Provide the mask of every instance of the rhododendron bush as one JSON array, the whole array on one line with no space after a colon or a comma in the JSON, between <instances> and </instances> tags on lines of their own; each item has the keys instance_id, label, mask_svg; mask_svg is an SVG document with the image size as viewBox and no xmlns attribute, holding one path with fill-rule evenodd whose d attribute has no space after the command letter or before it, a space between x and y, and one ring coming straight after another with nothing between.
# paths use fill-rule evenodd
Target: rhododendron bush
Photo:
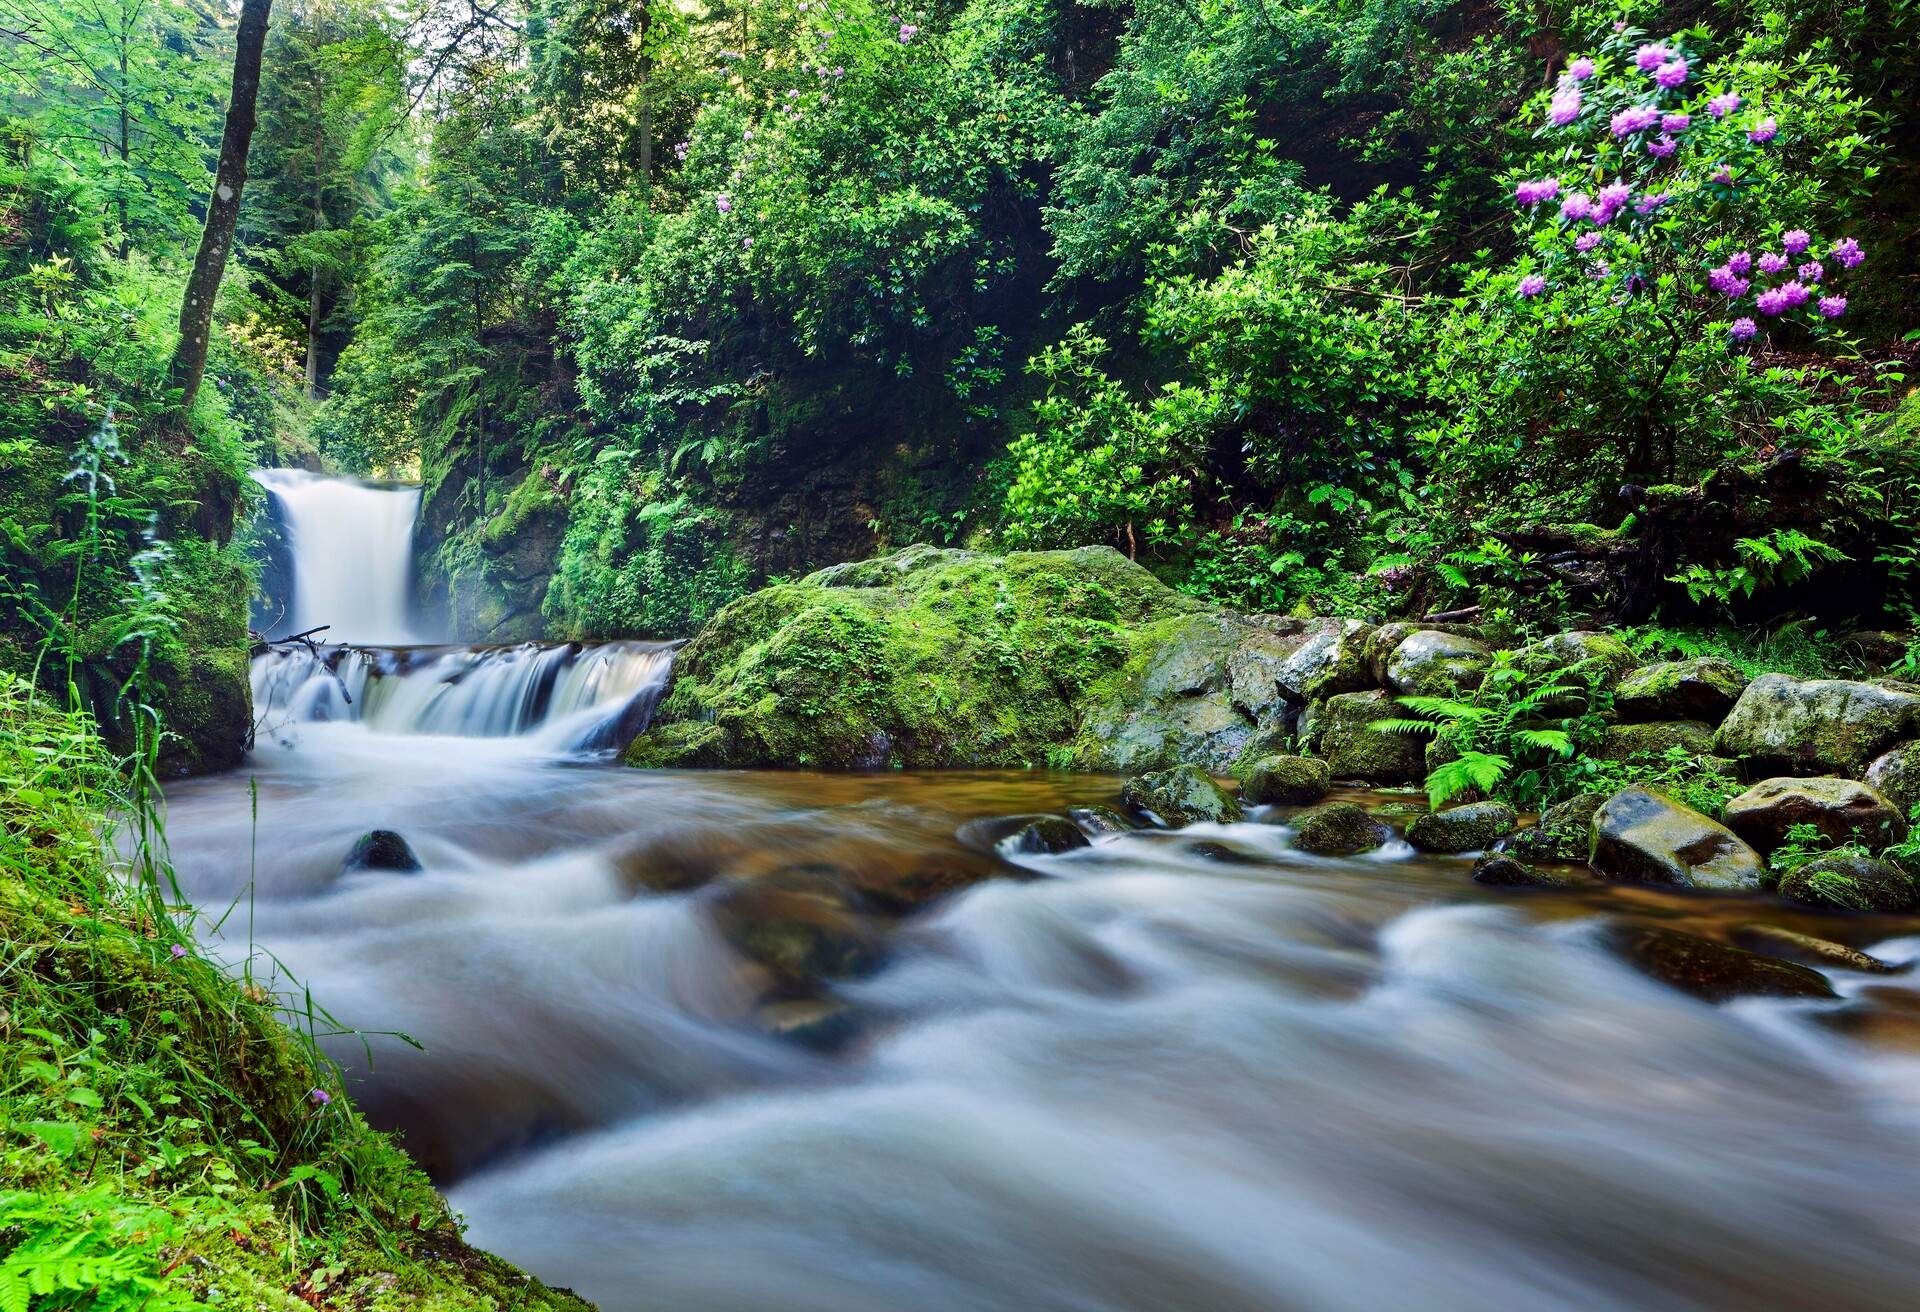
<instances>
[{"instance_id":1,"label":"rhododendron bush","mask_svg":"<svg viewBox=\"0 0 1920 1312\"><path fill-rule=\"evenodd\" d=\"M1487 489L1537 478L1564 501L1548 510L1583 519L1620 484L1676 480L1743 448L1765 449L1811 404L1813 379L1800 369L1770 363L1767 350L1799 351L1819 337L1840 354L1853 290L1872 274L1867 252L1841 222L1842 201L1872 173L1871 150L1858 128L1861 108L1832 72L1805 58L1781 63L1759 38L1715 61L1711 35L1692 31L1661 38L1621 25L1600 46L1569 61L1540 107L1536 137L1542 149L1512 181L1511 204L1520 250L1511 263L1477 276L1442 341L1441 396L1454 403L1433 433L1437 458Z\"/></svg>"}]
</instances>

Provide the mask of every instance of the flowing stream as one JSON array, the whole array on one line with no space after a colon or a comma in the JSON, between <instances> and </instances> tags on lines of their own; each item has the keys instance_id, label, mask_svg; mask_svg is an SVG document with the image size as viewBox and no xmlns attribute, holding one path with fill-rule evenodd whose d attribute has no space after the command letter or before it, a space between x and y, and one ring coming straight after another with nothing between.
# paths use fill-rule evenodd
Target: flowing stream
<instances>
[{"instance_id":1,"label":"flowing stream","mask_svg":"<svg viewBox=\"0 0 1920 1312\"><path fill-rule=\"evenodd\" d=\"M645 720L673 657L668 647L634 644L300 649L263 658L255 676L265 720L247 769L174 789L170 831L184 889L205 909L231 908L213 950L233 960L270 950L340 1023L369 1033L331 1040L371 1118L404 1134L472 1223L470 1238L609 1309L817 1312L1213 1312L1564 1309L1909 1309L1920 1286L1920 996L1908 976L1833 976L1843 1001L1704 1004L1635 973L1598 943L1599 921L1622 913L1693 926L1768 915L1778 908L1625 889L1519 896L1479 889L1465 860L1418 858L1402 845L1348 861L1298 854L1283 821L1113 836L1069 855L1009 858L982 844L974 820L1113 800L1116 780L1041 774L842 775L643 772L605 762L605 749ZM836 1028L825 1037L780 1026L721 911L729 879L826 865L881 887L903 874L995 874L898 921L874 969L830 986ZM422 869L342 872L354 840L377 827L402 833ZM335 625L356 641L409 632L403 593ZM1920 940L1888 926L1874 949L1897 962L1920 958ZM296 552L327 549L326 520L297 519ZM334 622L301 601L301 623Z\"/></svg>"}]
</instances>

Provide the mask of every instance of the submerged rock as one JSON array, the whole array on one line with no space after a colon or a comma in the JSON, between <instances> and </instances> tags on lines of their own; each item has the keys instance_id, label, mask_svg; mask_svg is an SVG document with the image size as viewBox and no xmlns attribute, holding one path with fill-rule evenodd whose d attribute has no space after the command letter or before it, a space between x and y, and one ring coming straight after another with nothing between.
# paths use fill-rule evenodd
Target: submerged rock
<instances>
[{"instance_id":1,"label":"submerged rock","mask_svg":"<svg viewBox=\"0 0 1920 1312\"><path fill-rule=\"evenodd\" d=\"M1088 838L1074 822L1064 817L1048 815L1035 818L1001 842L1001 849L1011 854L1022 855L1056 854L1090 845Z\"/></svg>"},{"instance_id":2,"label":"submerged rock","mask_svg":"<svg viewBox=\"0 0 1920 1312\"><path fill-rule=\"evenodd\" d=\"M1726 892L1752 892L1763 886L1764 870L1759 855L1731 831L1703 815L1649 789L1628 788L1611 796L1593 815L1589 862L1598 873L1612 879Z\"/></svg>"},{"instance_id":3,"label":"submerged rock","mask_svg":"<svg viewBox=\"0 0 1920 1312\"><path fill-rule=\"evenodd\" d=\"M1606 931L1606 942L1643 973L1698 997L1716 1003L1747 996L1830 998L1837 996L1825 977L1808 967L1759 954L1691 934L1657 926L1618 924Z\"/></svg>"},{"instance_id":4,"label":"submerged rock","mask_svg":"<svg viewBox=\"0 0 1920 1312\"><path fill-rule=\"evenodd\" d=\"M1327 763L1310 757L1273 755L1259 760L1245 774L1242 799L1250 804L1275 804L1298 805L1317 801L1326 794L1331 778Z\"/></svg>"},{"instance_id":5,"label":"submerged rock","mask_svg":"<svg viewBox=\"0 0 1920 1312\"><path fill-rule=\"evenodd\" d=\"M1317 807L1295 818L1293 822L1298 829L1293 844L1298 850L1322 856L1349 856L1376 849L1393 837L1387 826L1379 822L1362 806L1349 802L1336 802Z\"/></svg>"},{"instance_id":6,"label":"submerged rock","mask_svg":"<svg viewBox=\"0 0 1920 1312\"><path fill-rule=\"evenodd\" d=\"M1877 849L1906 839L1908 823L1885 797L1863 782L1835 777L1801 778L1783 777L1765 780L1727 802L1723 813L1725 825L1762 853L1770 853L1784 842L1790 827L1808 823L1834 844L1858 841Z\"/></svg>"},{"instance_id":7,"label":"submerged rock","mask_svg":"<svg viewBox=\"0 0 1920 1312\"><path fill-rule=\"evenodd\" d=\"M1590 887L1597 882L1591 872L1574 867L1535 866L1506 853L1491 853L1477 860L1471 875L1475 882L1494 887L1524 887L1573 888Z\"/></svg>"},{"instance_id":8,"label":"submerged rock","mask_svg":"<svg viewBox=\"0 0 1920 1312\"><path fill-rule=\"evenodd\" d=\"M1789 900L1814 908L1889 914L1907 913L1920 906L1920 893L1913 878L1894 864L1865 856L1838 854L1814 860L1779 878L1778 893Z\"/></svg>"},{"instance_id":9,"label":"submerged rock","mask_svg":"<svg viewBox=\"0 0 1920 1312\"><path fill-rule=\"evenodd\" d=\"M1188 854L1211 862L1234 865L1250 865L1263 863L1260 857L1217 841L1206 840L1186 844L1182 850Z\"/></svg>"},{"instance_id":10,"label":"submerged rock","mask_svg":"<svg viewBox=\"0 0 1920 1312\"><path fill-rule=\"evenodd\" d=\"M1770 955L1782 956L1812 965L1868 973L1896 973L1908 968L1890 963L1840 943L1767 924L1752 923L1735 926L1731 935L1744 947Z\"/></svg>"},{"instance_id":11,"label":"submerged rock","mask_svg":"<svg viewBox=\"0 0 1920 1312\"><path fill-rule=\"evenodd\" d=\"M1109 807L1095 805L1070 808L1067 813L1069 817L1085 836L1091 839L1132 831L1136 826L1123 814Z\"/></svg>"},{"instance_id":12,"label":"submerged rock","mask_svg":"<svg viewBox=\"0 0 1920 1312\"><path fill-rule=\"evenodd\" d=\"M715 885L710 910L718 930L739 953L765 967L779 984L790 989L811 986L819 980L864 972L879 962L879 938L856 893L828 868L801 866L750 879L730 880Z\"/></svg>"},{"instance_id":13,"label":"submerged rock","mask_svg":"<svg viewBox=\"0 0 1920 1312\"><path fill-rule=\"evenodd\" d=\"M419 872L423 867L407 841L396 831L377 829L361 835L342 862L343 872L364 871L381 871L401 873Z\"/></svg>"},{"instance_id":14,"label":"submerged rock","mask_svg":"<svg viewBox=\"0 0 1920 1312\"><path fill-rule=\"evenodd\" d=\"M1732 663L1715 658L1697 658L1642 666L1625 675L1615 690L1615 705L1622 718L1631 721L1701 721L1717 725L1729 713L1747 686L1747 679Z\"/></svg>"},{"instance_id":15,"label":"submerged rock","mask_svg":"<svg viewBox=\"0 0 1920 1312\"><path fill-rule=\"evenodd\" d=\"M1206 772L1194 766L1187 765L1131 778L1123 785L1122 800L1129 809L1162 827L1179 828L1202 822L1228 823L1240 819L1240 808L1214 781Z\"/></svg>"},{"instance_id":16,"label":"submerged rock","mask_svg":"<svg viewBox=\"0 0 1920 1312\"><path fill-rule=\"evenodd\" d=\"M1778 774L1824 772L1857 777L1871 761L1905 738L1920 736L1920 691L1901 685L1834 679L1802 679L1771 673L1751 682L1718 732L1718 752L1741 759L1749 778Z\"/></svg>"},{"instance_id":17,"label":"submerged rock","mask_svg":"<svg viewBox=\"0 0 1920 1312\"><path fill-rule=\"evenodd\" d=\"M1326 761L1331 777L1387 784L1409 783L1424 777L1425 741L1417 736L1376 730L1370 726L1380 720L1404 718L1406 713L1388 693L1375 691L1343 694L1329 698L1309 717L1311 740Z\"/></svg>"},{"instance_id":18,"label":"submerged rock","mask_svg":"<svg viewBox=\"0 0 1920 1312\"><path fill-rule=\"evenodd\" d=\"M1512 832L1518 817L1512 807L1498 801L1484 801L1422 815L1409 826L1406 836L1409 843L1419 850L1438 853L1461 853L1489 848L1496 839Z\"/></svg>"},{"instance_id":19,"label":"submerged rock","mask_svg":"<svg viewBox=\"0 0 1920 1312\"><path fill-rule=\"evenodd\" d=\"M762 1004L753 1014L754 1021L765 1033L817 1050L828 1051L843 1045L858 1029L856 1014L846 1003L831 997L809 997L777 1000Z\"/></svg>"}]
</instances>

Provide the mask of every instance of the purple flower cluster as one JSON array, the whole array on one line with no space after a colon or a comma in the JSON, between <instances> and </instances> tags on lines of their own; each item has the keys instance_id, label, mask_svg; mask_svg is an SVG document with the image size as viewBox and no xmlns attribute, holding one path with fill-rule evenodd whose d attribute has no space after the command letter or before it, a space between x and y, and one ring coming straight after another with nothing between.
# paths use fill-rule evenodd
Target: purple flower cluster
<instances>
[{"instance_id":1,"label":"purple flower cluster","mask_svg":"<svg viewBox=\"0 0 1920 1312\"><path fill-rule=\"evenodd\" d=\"M1689 69L1685 59L1676 58L1661 65L1654 73L1654 79L1657 85L1665 89L1676 89L1687 80Z\"/></svg>"},{"instance_id":2,"label":"purple flower cluster","mask_svg":"<svg viewBox=\"0 0 1920 1312\"><path fill-rule=\"evenodd\" d=\"M1543 275L1531 274L1523 277L1519 282L1516 289L1519 296L1523 298L1529 298L1539 295L1546 288L1546 281Z\"/></svg>"},{"instance_id":3,"label":"purple flower cluster","mask_svg":"<svg viewBox=\"0 0 1920 1312\"><path fill-rule=\"evenodd\" d=\"M1685 132L1691 126L1691 118L1689 114L1676 112L1664 114L1661 119L1661 129L1664 134L1675 135Z\"/></svg>"},{"instance_id":4,"label":"purple flower cluster","mask_svg":"<svg viewBox=\"0 0 1920 1312\"><path fill-rule=\"evenodd\" d=\"M918 34L920 29L916 25L903 23L898 29L898 39L901 44L910 44Z\"/></svg>"},{"instance_id":5,"label":"purple flower cluster","mask_svg":"<svg viewBox=\"0 0 1920 1312\"><path fill-rule=\"evenodd\" d=\"M1818 303L1819 314L1828 319L1836 319L1843 315L1847 306L1847 298L1840 296L1828 296L1820 299Z\"/></svg>"},{"instance_id":6,"label":"purple flower cluster","mask_svg":"<svg viewBox=\"0 0 1920 1312\"><path fill-rule=\"evenodd\" d=\"M1667 203L1671 198L1668 192L1659 192L1645 197L1635 204L1635 211L1643 216L1648 216Z\"/></svg>"},{"instance_id":7,"label":"purple flower cluster","mask_svg":"<svg viewBox=\"0 0 1920 1312\"><path fill-rule=\"evenodd\" d=\"M1797 281L1790 281L1762 293L1756 299L1756 306L1764 315L1777 316L1787 311L1805 305L1811 296L1809 289Z\"/></svg>"},{"instance_id":8,"label":"purple flower cluster","mask_svg":"<svg viewBox=\"0 0 1920 1312\"><path fill-rule=\"evenodd\" d=\"M1796 276L1802 281L1810 284L1819 283L1824 277L1824 267L1818 260L1804 262L1797 267Z\"/></svg>"},{"instance_id":9,"label":"purple flower cluster","mask_svg":"<svg viewBox=\"0 0 1920 1312\"><path fill-rule=\"evenodd\" d=\"M1560 191L1560 181L1556 178L1542 178L1544 179L1522 181L1517 186L1515 192L1516 200L1522 205L1530 207L1535 206L1554 197Z\"/></svg>"},{"instance_id":10,"label":"purple flower cluster","mask_svg":"<svg viewBox=\"0 0 1920 1312\"><path fill-rule=\"evenodd\" d=\"M1582 56L1572 61L1567 70L1567 77L1576 82L1583 82L1588 80L1595 74L1595 63L1591 58Z\"/></svg>"},{"instance_id":11,"label":"purple flower cluster","mask_svg":"<svg viewBox=\"0 0 1920 1312\"><path fill-rule=\"evenodd\" d=\"M1846 238L1834 244L1832 251L1832 257L1845 268L1852 269L1866 258L1856 239Z\"/></svg>"},{"instance_id":12,"label":"purple flower cluster","mask_svg":"<svg viewBox=\"0 0 1920 1312\"><path fill-rule=\"evenodd\" d=\"M1636 53L1635 63L1640 72L1653 73L1661 66L1674 58L1674 52L1664 44L1642 44Z\"/></svg>"},{"instance_id":13,"label":"purple flower cluster","mask_svg":"<svg viewBox=\"0 0 1920 1312\"><path fill-rule=\"evenodd\" d=\"M1749 280L1741 276L1726 263L1713 269L1708 274L1709 285L1715 290L1731 300L1744 296L1749 286Z\"/></svg>"},{"instance_id":14,"label":"purple flower cluster","mask_svg":"<svg viewBox=\"0 0 1920 1312\"><path fill-rule=\"evenodd\" d=\"M1661 115L1657 109L1649 106L1635 106L1615 112L1610 121L1610 128L1615 137L1622 138L1652 127L1659 122Z\"/></svg>"},{"instance_id":15,"label":"purple flower cluster","mask_svg":"<svg viewBox=\"0 0 1920 1312\"><path fill-rule=\"evenodd\" d=\"M1579 117L1582 106L1581 92L1575 87L1563 86L1553 95L1549 109L1549 120L1553 126L1566 126L1572 123Z\"/></svg>"},{"instance_id":16,"label":"purple flower cluster","mask_svg":"<svg viewBox=\"0 0 1920 1312\"><path fill-rule=\"evenodd\" d=\"M717 194L715 198L715 206L717 211L722 214L730 213L733 207L732 196L728 193L723 192Z\"/></svg>"},{"instance_id":17,"label":"purple flower cluster","mask_svg":"<svg viewBox=\"0 0 1920 1312\"><path fill-rule=\"evenodd\" d=\"M1733 340L1744 342L1755 336L1758 330L1757 325L1752 318L1743 316L1734 320L1729 328L1729 335Z\"/></svg>"},{"instance_id":18,"label":"purple flower cluster","mask_svg":"<svg viewBox=\"0 0 1920 1312\"><path fill-rule=\"evenodd\" d=\"M1675 153L1678 144L1673 136L1663 135L1647 143L1647 153L1654 158L1665 158Z\"/></svg>"},{"instance_id":19,"label":"purple flower cluster","mask_svg":"<svg viewBox=\"0 0 1920 1312\"><path fill-rule=\"evenodd\" d=\"M1770 116L1763 119L1752 129L1747 134L1750 141L1756 144L1763 144L1772 140L1777 134L1777 124L1775 119Z\"/></svg>"},{"instance_id":20,"label":"purple flower cluster","mask_svg":"<svg viewBox=\"0 0 1920 1312\"><path fill-rule=\"evenodd\" d=\"M1739 108L1742 103L1742 98L1736 94L1729 92L1713 97L1708 104L1709 112L1713 118L1719 119Z\"/></svg>"},{"instance_id":21,"label":"purple flower cluster","mask_svg":"<svg viewBox=\"0 0 1920 1312\"><path fill-rule=\"evenodd\" d=\"M1780 273L1788 267L1789 261L1785 256L1774 252L1767 252L1760 256L1758 262L1759 269L1762 273L1770 275Z\"/></svg>"},{"instance_id":22,"label":"purple flower cluster","mask_svg":"<svg viewBox=\"0 0 1920 1312\"><path fill-rule=\"evenodd\" d=\"M1797 255L1807 250L1811 244L1811 237L1804 229L1792 229L1782 235L1782 247L1788 255Z\"/></svg>"},{"instance_id":23,"label":"purple flower cluster","mask_svg":"<svg viewBox=\"0 0 1920 1312\"><path fill-rule=\"evenodd\" d=\"M1583 254L1591 251L1601 243L1605 235L1597 231L1588 231L1580 235L1574 242L1575 250Z\"/></svg>"}]
</instances>

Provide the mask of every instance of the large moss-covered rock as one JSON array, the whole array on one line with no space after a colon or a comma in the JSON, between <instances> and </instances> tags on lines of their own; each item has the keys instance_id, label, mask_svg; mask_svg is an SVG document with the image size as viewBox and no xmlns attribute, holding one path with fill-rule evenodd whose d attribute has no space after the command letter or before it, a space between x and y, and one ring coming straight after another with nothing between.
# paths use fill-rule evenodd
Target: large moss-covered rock
<instances>
[{"instance_id":1,"label":"large moss-covered rock","mask_svg":"<svg viewBox=\"0 0 1920 1312\"><path fill-rule=\"evenodd\" d=\"M1748 679L1730 662L1714 658L1697 658L1642 666L1625 675L1615 690L1615 706L1622 718L1631 721L1698 721L1717 724L1730 712L1747 686Z\"/></svg>"},{"instance_id":2,"label":"large moss-covered rock","mask_svg":"<svg viewBox=\"0 0 1920 1312\"><path fill-rule=\"evenodd\" d=\"M1380 847L1391 838L1391 830L1372 816L1364 807L1352 802L1335 802L1315 808L1297 817L1293 822L1297 829L1293 844L1298 850L1322 856L1346 856L1359 854Z\"/></svg>"},{"instance_id":3,"label":"large moss-covered rock","mask_svg":"<svg viewBox=\"0 0 1920 1312\"><path fill-rule=\"evenodd\" d=\"M1909 825L1888 799L1866 784L1836 777L1781 777L1763 781L1726 803L1722 817L1727 827L1761 852L1771 852L1785 840L1789 829L1798 824L1810 824L1833 843L1860 842L1877 849L1905 839Z\"/></svg>"},{"instance_id":4,"label":"large moss-covered rock","mask_svg":"<svg viewBox=\"0 0 1920 1312\"><path fill-rule=\"evenodd\" d=\"M1834 679L1803 679L1772 673L1752 681L1718 731L1718 752L1741 759L1749 777L1795 773L1834 773L1857 777L1873 759L1904 739L1920 736L1920 691L1909 686Z\"/></svg>"},{"instance_id":5,"label":"large moss-covered rock","mask_svg":"<svg viewBox=\"0 0 1920 1312\"><path fill-rule=\"evenodd\" d=\"M1584 868L1564 865L1550 866L1535 866L1507 852L1494 852L1481 857L1473 868L1472 877L1476 883L1492 887L1519 887L1577 889L1596 885L1597 879Z\"/></svg>"},{"instance_id":6,"label":"large moss-covered rock","mask_svg":"<svg viewBox=\"0 0 1920 1312\"><path fill-rule=\"evenodd\" d=\"M1658 793L1642 788L1629 788L1613 794L1593 815L1589 862L1597 872L1611 879L1728 892L1749 892L1761 888L1765 874L1759 855L1726 827Z\"/></svg>"},{"instance_id":7,"label":"large moss-covered rock","mask_svg":"<svg viewBox=\"0 0 1920 1312\"><path fill-rule=\"evenodd\" d=\"M1521 831L1499 845L1500 849L1526 861L1584 862L1590 853L1593 816L1607 800L1607 794L1589 791L1556 804L1543 811L1535 825Z\"/></svg>"},{"instance_id":8,"label":"large moss-covered rock","mask_svg":"<svg viewBox=\"0 0 1920 1312\"><path fill-rule=\"evenodd\" d=\"M1262 643L1264 632L1166 588L1148 572L1108 548L993 555L916 546L878 559L838 566L740 598L717 613L677 656L671 689L627 759L648 765L799 766L834 768L1069 765L1107 770L1166 764L1192 752L1209 761L1236 751L1257 725L1233 705L1233 663L1239 638Z\"/></svg>"},{"instance_id":9,"label":"large moss-covered rock","mask_svg":"<svg viewBox=\"0 0 1920 1312\"><path fill-rule=\"evenodd\" d=\"M1377 721L1405 717L1404 709L1385 691L1337 694L1315 708L1302 727L1314 749L1326 760L1332 777L1387 784L1412 782L1424 777L1425 739L1412 735L1381 731L1370 727Z\"/></svg>"},{"instance_id":10,"label":"large moss-covered rock","mask_svg":"<svg viewBox=\"0 0 1920 1312\"><path fill-rule=\"evenodd\" d=\"M1419 630L1409 635L1396 647L1386 663L1387 682L1393 690L1403 695L1450 697L1479 688L1492 659L1490 648L1476 639L1438 630Z\"/></svg>"},{"instance_id":11,"label":"large moss-covered rock","mask_svg":"<svg viewBox=\"0 0 1920 1312\"><path fill-rule=\"evenodd\" d=\"M1407 841L1421 851L1444 853L1460 853L1487 849L1497 839L1512 832L1518 818L1512 807L1497 801L1486 801L1454 807L1420 816L1407 828Z\"/></svg>"},{"instance_id":12,"label":"large moss-covered rock","mask_svg":"<svg viewBox=\"0 0 1920 1312\"><path fill-rule=\"evenodd\" d=\"M1608 943L1645 974L1713 1003L1745 996L1826 998L1836 996L1825 976L1810 968L1664 927L1622 924L1609 928Z\"/></svg>"},{"instance_id":13,"label":"large moss-covered rock","mask_svg":"<svg viewBox=\"0 0 1920 1312\"><path fill-rule=\"evenodd\" d=\"M1635 758L1662 757L1677 749L1689 757L1701 757L1711 754L1715 745L1715 731L1712 725L1692 720L1615 725L1608 727L1601 742L1592 754L1599 759L1609 761L1625 761Z\"/></svg>"},{"instance_id":14,"label":"large moss-covered rock","mask_svg":"<svg viewBox=\"0 0 1920 1312\"><path fill-rule=\"evenodd\" d=\"M1152 822L1171 828L1180 828L1203 822L1228 823L1240 818L1240 808L1202 769L1186 765L1131 778L1123 785L1122 799L1128 808Z\"/></svg>"},{"instance_id":15,"label":"large moss-covered rock","mask_svg":"<svg viewBox=\"0 0 1920 1312\"><path fill-rule=\"evenodd\" d=\"M1824 909L1891 914L1908 913L1920 906L1920 886L1903 870L1889 862L1852 854L1838 854L1814 860L1782 876L1777 889L1781 896L1803 905Z\"/></svg>"},{"instance_id":16,"label":"large moss-covered rock","mask_svg":"<svg viewBox=\"0 0 1920 1312\"><path fill-rule=\"evenodd\" d=\"M1330 781L1330 770L1324 761L1309 757L1276 755L1257 761L1244 775L1243 799L1250 804L1279 804L1298 805L1317 801L1327 793Z\"/></svg>"},{"instance_id":17,"label":"large moss-covered rock","mask_svg":"<svg viewBox=\"0 0 1920 1312\"><path fill-rule=\"evenodd\" d=\"M1344 693L1364 691L1379 686L1369 671L1366 654L1373 627L1357 620L1320 619L1305 622L1298 629L1300 643L1279 672L1280 683L1291 701L1301 705Z\"/></svg>"}]
</instances>

